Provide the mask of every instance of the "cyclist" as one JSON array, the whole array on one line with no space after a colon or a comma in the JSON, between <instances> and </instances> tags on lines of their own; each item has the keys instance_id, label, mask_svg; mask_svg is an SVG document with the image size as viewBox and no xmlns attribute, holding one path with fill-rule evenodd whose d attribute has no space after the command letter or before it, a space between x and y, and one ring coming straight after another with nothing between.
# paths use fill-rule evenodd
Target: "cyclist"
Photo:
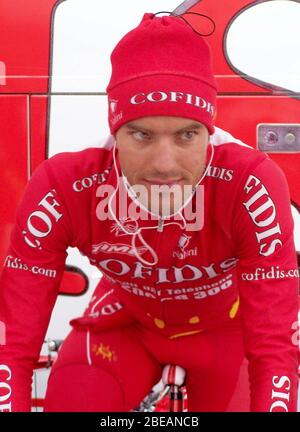
<instances>
[{"instance_id":1,"label":"cyclist","mask_svg":"<svg viewBox=\"0 0 300 432\"><path fill-rule=\"evenodd\" d=\"M146 12L138 26L123 37L111 53L112 75L107 88L109 111L108 118L111 135L105 148L89 148L83 151L58 154L43 162L35 171L19 206L1 279L0 298L0 319L6 329L6 340L0 350L0 407L2 411L30 411L30 389L32 374L56 298L65 263L67 246L77 247L104 274L83 316L71 321L73 328L63 344L50 375L45 404L45 411L128 411L134 408L159 380L163 365L170 363L181 365L187 372L188 407L190 411L225 411L233 394L243 358L248 357L252 411L295 411L297 405L298 369L298 348L293 342L293 330L298 314L298 279L294 277L297 266L288 186L282 171L267 155L252 148L214 127L217 89L212 71L210 50L205 40L178 16L159 16Z\"/></svg>"}]
</instances>

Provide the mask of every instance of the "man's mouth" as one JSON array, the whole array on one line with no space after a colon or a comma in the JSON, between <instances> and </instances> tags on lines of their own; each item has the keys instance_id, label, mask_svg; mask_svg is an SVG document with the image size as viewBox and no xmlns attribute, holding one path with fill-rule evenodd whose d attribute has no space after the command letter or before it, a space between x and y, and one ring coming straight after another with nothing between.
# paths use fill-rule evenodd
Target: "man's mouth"
<instances>
[{"instance_id":1,"label":"man's mouth","mask_svg":"<svg viewBox=\"0 0 300 432\"><path fill-rule=\"evenodd\" d=\"M178 178L176 179L143 179L143 181L147 184L151 186L157 185L158 186L162 186L164 185L170 187L177 185L182 186L183 182L183 180L182 178Z\"/></svg>"}]
</instances>

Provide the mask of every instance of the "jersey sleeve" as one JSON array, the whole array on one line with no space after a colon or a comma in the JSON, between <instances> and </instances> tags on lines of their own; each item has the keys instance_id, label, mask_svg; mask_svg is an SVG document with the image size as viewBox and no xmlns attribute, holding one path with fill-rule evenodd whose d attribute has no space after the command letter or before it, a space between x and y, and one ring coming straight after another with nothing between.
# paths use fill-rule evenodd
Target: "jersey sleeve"
<instances>
[{"instance_id":1,"label":"jersey sleeve","mask_svg":"<svg viewBox=\"0 0 300 432\"><path fill-rule=\"evenodd\" d=\"M291 212L289 191L286 179L280 168L268 157L242 179L239 195L235 206L232 230L238 259L237 271L244 342L247 357L249 361L249 371L251 402L251 411L297 411L297 406L299 352L297 330L297 319L299 308L299 274L293 234L294 223Z\"/></svg>"},{"instance_id":2,"label":"jersey sleeve","mask_svg":"<svg viewBox=\"0 0 300 432\"><path fill-rule=\"evenodd\" d=\"M25 192L16 212L15 224L12 230L9 248L3 264L3 268L0 280L0 314L1 330L0 363L0 411L31 411L31 386L33 369L37 361L58 292L60 282L64 271L67 246L72 244L69 227L68 213L61 194L55 183L55 178L51 164L52 158L43 162L35 171L26 188Z\"/></svg>"}]
</instances>

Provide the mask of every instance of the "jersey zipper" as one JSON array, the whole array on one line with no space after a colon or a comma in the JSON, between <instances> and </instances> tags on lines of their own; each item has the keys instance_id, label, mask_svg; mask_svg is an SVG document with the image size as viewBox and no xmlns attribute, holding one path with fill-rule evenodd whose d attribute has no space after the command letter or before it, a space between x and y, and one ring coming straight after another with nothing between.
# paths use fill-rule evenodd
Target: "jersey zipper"
<instances>
[{"instance_id":1,"label":"jersey zipper","mask_svg":"<svg viewBox=\"0 0 300 432\"><path fill-rule=\"evenodd\" d=\"M160 218L159 221L157 230L158 232L162 232L163 230L164 219L162 218Z\"/></svg>"}]
</instances>

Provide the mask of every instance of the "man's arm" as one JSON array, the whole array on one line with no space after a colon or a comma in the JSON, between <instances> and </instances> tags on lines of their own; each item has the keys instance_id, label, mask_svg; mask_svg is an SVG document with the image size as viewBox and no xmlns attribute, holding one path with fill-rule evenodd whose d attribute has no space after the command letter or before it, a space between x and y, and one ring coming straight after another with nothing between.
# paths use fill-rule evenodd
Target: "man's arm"
<instances>
[{"instance_id":1,"label":"man's arm","mask_svg":"<svg viewBox=\"0 0 300 432\"><path fill-rule=\"evenodd\" d=\"M61 194L58 190L51 168L51 160L46 160L39 166L28 184L16 214L16 221L12 231L10 245L5 259L0 281L0 322L2 322L2 339L0 349L0 411L29 411L31 407L31 388L32 372L38 358L57 295L65 264L67 246L72 243L67 229L68 223L68 214L62 200Z\"/></svg>"},{"instance_id":2,"label":"man's arm","mask_svg":"<svg viewBox=\"0 0 300 432\"><path fill-rule=\"evenodd\" d=\"M246 354L249 361L249 369L251 396L251 411L296 411L297 405L299 350L295 336L295 326L299 309L299 283L296 254L293 236L293 222L290 206L290 197L286 179L280 168L268 158L256 167L241 183L240 196L235 209L234 224L232 228L235 240L238 261L238 280L240 295L240 303Z\"/></svg>"}]
</instances>

